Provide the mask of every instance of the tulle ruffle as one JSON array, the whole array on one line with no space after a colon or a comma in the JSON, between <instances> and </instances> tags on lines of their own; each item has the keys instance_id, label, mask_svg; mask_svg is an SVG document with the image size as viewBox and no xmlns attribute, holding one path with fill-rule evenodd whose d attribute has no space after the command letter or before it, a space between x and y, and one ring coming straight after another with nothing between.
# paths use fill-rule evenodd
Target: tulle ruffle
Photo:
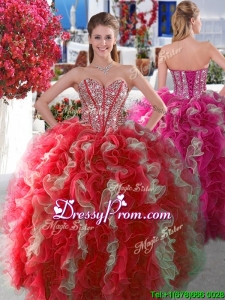
<instances>
[{"instance_id":1,"label":"tulle ruffle","mask_svg":"<svg viewBox=\"0 0 225 300\"><path fill-rule=\"evenodd\" d=\"M225 97L220 96L217 92L207 91L199 98L193 98L190 100L181 98L169 92L168 88L164 88L157 92L168 107L168 112L162 119L154 130L161 134L165 138L171 138L192 172L199 175L203 190L201 197L202 206L207 224L205 236L206 241L211 238L214 239L218 237L225 239L225 167ZM143 99L131 109L128 118L134 120L138 123L144 126L147 122L152 113L152 109L147 99Z\"/></svg>"},{"instance_id":2,"label":"tulle ruffle","mask_svg":"<svg viewBox=\"0 0 225 300\"><path fill-rule=\"evenodd\" d=\"M202 251L203 239L201 218L199 212L199 183L184 166L171 140L161 140L158 135L130 121L116 131L109 130L105 133L96 133L90 126L79 123L75 118L63 122L33 140L22 159L20 164L10 183L2 220L4 231L4 248L1 255L5 252L6 273L10 274L13 285L18 289L24 287L30 291L26 299L44 300L69 299L145 300L152 299L151 291L167 291L184 288L188 283L201 269L204 258ZM82 219L78 224L77 219L54 220L53 217L64 201L69 199L74 212L106 212L109 201L123 194L127 205L121 206L120 213L140 212L144 217L150 212L168 212L173 216L171 220L131 219L119 218L118 213L110 215L105 222L97 225L95 219Z\"/></svg>"}]
</instances>

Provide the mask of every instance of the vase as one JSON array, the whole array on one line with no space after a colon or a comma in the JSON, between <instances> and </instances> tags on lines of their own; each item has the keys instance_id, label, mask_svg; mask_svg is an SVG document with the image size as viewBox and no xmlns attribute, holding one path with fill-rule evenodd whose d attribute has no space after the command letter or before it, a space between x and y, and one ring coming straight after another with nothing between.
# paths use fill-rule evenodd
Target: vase
<instances>
[{"instance_id":1,"label":"vase","mask_svg":"<svg viewBox=\"0 0 225 300\"><path fill-rule=\"evenodd\" d=\"M151 67L150 62L150 58L137 58L136 61L136 65L138 69L142 74L144 76L148 76L150 72Z\"/></svg>"},{"instance_id":2,"label":"vase","mask_svg":"<svg viewBox=\"0 0 225 300\"><path fill-rule=\"evenodd\" d=\"M14 172L16 168L18 162L25 150L28 143L32 137L32 94L30 91L25 99L16 99L8 100L8 105L3 103L3 99L0 99L0 174L5 174Z\"/></svg>"}]
</instances>

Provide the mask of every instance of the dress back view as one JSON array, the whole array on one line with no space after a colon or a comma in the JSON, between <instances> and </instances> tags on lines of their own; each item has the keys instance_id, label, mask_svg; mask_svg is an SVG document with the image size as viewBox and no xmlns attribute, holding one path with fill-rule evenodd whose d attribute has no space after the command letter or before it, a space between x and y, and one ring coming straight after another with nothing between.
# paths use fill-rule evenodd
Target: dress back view
<instances>
[{"instance_id":1,"label":"dress back view","mask_svg":"<svg viewBox=\"0 0 225 300\"><path fill-rule=\"evenodd\" d=\"M154 129L164 138L170 138L174 143L193 174L198 175L202 186L201 205L205 217L206 223L205 240L219 238L225 239L225 171L225 87L218 93L211 91L206 91L206 82L208 66L211 59L225 69L225 59L221 53L212 45L208 42L199 42L195 40L194 35L200 33L202 24L198 7L191 1L182 1L177 6L172 18L172 22L173 34L172 43L163 47L159 55L158 74L159 89L158 93L168 108L167 114L163 117ZM140 124L145 125L152 113L152 108L147 100L143 99L140 103L133 107L128 118L133 120ZM173 93L170 93L166 86L166 79L168 68L172 74L174 86Z\"/></svg>"},{"instance_id":2,"label":"dress back view","mask_svg":"<svg viewBox=\"0 0 225 300\"><path fill-rule=\"evenodd\" d=\"M224 187L225 178L225 97L213 91L206 91L206 81L208 68L195 69L191 59L194 54L188 57L186 61L182 61L183 53L188 53L188 48L184 49L174 57L174 62L168 61L173 80L174 90L171 94L167 87L159 88L158 93L168 108L167 114L163 117L154 129L164 138L170 138L174 143L192 172L194 174L199 176L201 182L202 188L201 202L204 215L207 223L205 235L205 240L219 238L225 239L225 185ZM153 110L147 99L143 98L140 102L131 108L128 118L144 126L147 122L151 115ZM182 65L191 66L194 70L180 69L174 67ZM193 62L198 65L197 61Z\"/></svg>"}]
</instances>

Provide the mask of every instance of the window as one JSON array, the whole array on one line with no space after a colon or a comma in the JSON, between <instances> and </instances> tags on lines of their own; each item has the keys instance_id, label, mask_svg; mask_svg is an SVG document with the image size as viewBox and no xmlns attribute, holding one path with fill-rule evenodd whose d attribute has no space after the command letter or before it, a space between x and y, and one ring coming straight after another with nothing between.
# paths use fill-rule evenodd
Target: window
<instances>
[{"instance_id":1,"label":"window","mask_svg":"<svg viewBox=\"0 0 225 300\"><path fill-rule=\"evenodd\" d=\"M104 12L110 13L110 0L104 0Z\"/></svg>"},{"instance_id":2,"label":"window","mask_svg":"<svg viewBox=\"0 0 225 300\"><path fill-rule=\"evenodd\" d=\"M159 1L159 5L158 20L158 36L167 37L172 37L173 33L171 23L171 18L176 8L176 1Z\"/></svg>"}]
</instances>

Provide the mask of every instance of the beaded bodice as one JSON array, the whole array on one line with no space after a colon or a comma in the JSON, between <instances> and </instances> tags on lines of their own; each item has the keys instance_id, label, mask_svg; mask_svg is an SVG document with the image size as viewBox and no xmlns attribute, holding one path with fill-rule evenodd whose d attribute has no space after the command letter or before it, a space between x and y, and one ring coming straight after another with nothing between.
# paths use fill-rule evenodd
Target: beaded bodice
<instances>
[{"instance_id":1,"label":"beaded bodice","mask_svg":"<svg viewBox=\"0 0 225 300\"><path fill-rule=\"evenodd\" d=\"M124 123L124 112L123 110L126 98L127 98L129 91L128 85L124 80L120 79L116 80L105 88L99 82L94 79L90 78L86 78L79 83L79 93L82 103L82 122L90 124L93 128L95 130L99 132L101 131L105 131L109 128L117 129L121 125Z\"/></svg>"},{"instance_id":2,"label":"beaded bodice","mask_svg":"<svg viewBox=\"0 0 225 300\"><path fill-rule=\"evenodd\" d=\"M191 99L192 97L199 98L201 95L206 89L206 85L207 73L208 69L199 69L201 70L192 71L174 70L170 70L171 73L173 78L174 86L174 93L178 96L183 97L181 98Z\"/></svg>"}]
</instances>

